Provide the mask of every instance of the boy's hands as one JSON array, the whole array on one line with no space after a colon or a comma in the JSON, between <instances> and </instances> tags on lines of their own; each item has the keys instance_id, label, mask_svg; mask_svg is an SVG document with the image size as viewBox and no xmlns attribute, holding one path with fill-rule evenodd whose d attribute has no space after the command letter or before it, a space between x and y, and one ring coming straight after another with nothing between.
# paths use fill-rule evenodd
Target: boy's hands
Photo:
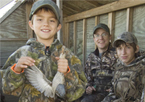
<instances>
[{"instance_id":1,"label":"boy's hands","mask_svg":"<svg viewBox=\"0 0 145 102\"><path fill-rule=\"evenodd\" d=\"M95 86L88 86L86 89L86 93L88 94L92 94L93 91L95 91L97 90L93 87Z\"/></svg>"},{"instance_id":2,"label":"boy's hands","mask_svg":"<svg viewBox=\"0 0 145 102\"><path fill-rule=\"evenodd\" d=\"M55 59L59 61L57 61L58 65L58 71L64 74L67 72L68 68L68 60L64 58L54 57L57 58Z\"/></svg>"},{"instance_id":3,"label":"boy's hands","mask_svg":"<svg viewBox=\"0 0 145 102\"><path fill-rule=\"evenodd\" d=\"M23 69L28 67L29 66L33 66L35 61L35 60L30 57L21 57L16 64L16 65L14 69L16 72L20 73Z\"/></svg>"}]
</instances>

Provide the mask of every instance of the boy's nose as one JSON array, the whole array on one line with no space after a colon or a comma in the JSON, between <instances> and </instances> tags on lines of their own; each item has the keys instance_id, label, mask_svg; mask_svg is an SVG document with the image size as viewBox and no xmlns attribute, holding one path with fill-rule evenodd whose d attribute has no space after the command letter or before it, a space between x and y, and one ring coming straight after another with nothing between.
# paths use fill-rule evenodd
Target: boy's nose
<instances>
[{"instance_id":1,"label":"boy's nose","mask_svg":"<svg viewBox=\"0 0 145 102\"><path fill-rule=\"evenodd\" d=\"M44 24L44 26L48 26L49 24L49 22L45 21Z\"/></svg>"},{"instance_id":2,"label":"boy's nose","mask_svg":"<svg viewBox=\"0 0 145 102\"><path fill-rule=\"evenodd\" d=\"M126 53L125 49L122 49L122 54L125 54Z\"/></svg>"}]
</instances>

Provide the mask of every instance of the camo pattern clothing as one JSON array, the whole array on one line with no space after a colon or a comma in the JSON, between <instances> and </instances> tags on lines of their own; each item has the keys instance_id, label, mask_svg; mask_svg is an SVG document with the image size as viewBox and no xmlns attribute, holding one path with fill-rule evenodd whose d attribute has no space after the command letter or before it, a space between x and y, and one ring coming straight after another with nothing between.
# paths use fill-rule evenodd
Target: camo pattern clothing
<instances>
[{"instance_id":1,"label":"camo pattern clothing","mask_svg":"<svg viewBox=\"0 0 145 102\"><path fill-rule=\"evenodd\" d=\"M109 92L105 91L111 87L111 82L113 75L114 68L113 66L116 62L117 58L115 49L110 45L112 44L109 44L109 46L107 50L107 51L104 52L100 58L99 56L99 52L97 48L94 52L90 53L86 62L85 71L86 76L88 81L87 86L94 86L96 89L96 91L92 93L94 94L97 93L102 93L105 97L108 93Z\"/></svg>"},{"instance_id":2,"label":"camo pattern clothing","mask_svg":"<svg viewBox=\"0 0 145 102\"><path fill-rule=\"evenodd\" d=\"M44 96L44 94L40 92L32 86L25 76L25 71L22 73L18 74L12 71L11 68L16 62L17 64L18 59L23 56L28 56L34 59L35 61L35 65L41 70L48 80L52 81L57 71L57 60L54 58L59 56L62 50L62 46L65 47L56 39L49 48L49 53L46 54L47 51L46 50L45 45L39 42L37 42L35 38L32 38L27 41L26 45L21 47L12 54L10 56L3 67L1 71L3 83L3 91L5 94L16 95L14 96L19 96L19 102L55 102L55 100L49 97L49 98ZM80 97L84 93L87 81L82 67L81 62L69 49L65 48L66 58L68 61L70 72L65 75L65 85L66 93L65 100L66 102L70 102L75 100Z\"/></svg>"},{"instance_id":3,"label":"camo pattern clothing","mask_svg":"<svg viewBox=\"0 0 145 102\"><path fill-rule=\"evenodd\" d=\"M141 94L143 94L143 90L145 81L145 55L143 56L141 56L135 59L131 64L127 65L125 65L121 62L120 61L117 63L115 68L116 68L114 76L112 83L113 83L113 89L115 89L111 92L110 93L102 102L143 102L144 95Z\"/></svg>"}]
</instances>

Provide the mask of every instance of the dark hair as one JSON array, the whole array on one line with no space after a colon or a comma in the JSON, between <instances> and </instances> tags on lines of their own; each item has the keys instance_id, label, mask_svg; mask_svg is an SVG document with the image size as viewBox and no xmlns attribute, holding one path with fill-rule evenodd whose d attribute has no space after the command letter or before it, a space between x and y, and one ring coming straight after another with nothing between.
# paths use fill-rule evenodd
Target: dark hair
<instances>
[{"instance_id":1,"label":"dark hair","mask_svg":"<svg viewBox=\"0 0 145 102\"><path fill-rule=\"evenodd\" d=\"M51 8L45 7L41 7L43 8L39 8L34 14L35 14L39 11L42 11L43 10L48 12L49 11L54 14L56 19L57 19L55 14ZM31 20L32 22L33 24L33 15Z\"/></svg>"},{"instance_id":2,"label":"dark hair","mask_svg":"<svg viewBox=\"0 0 145 102\"><path fill-rule=\"evenodd\" d=\"M125 42L121 40L119 40L118 42L117 40L116 47L116 48L120 46L121 45L126 45L126 42ZM138 50L137 49L136 45L137 46L135 43L129 43L129 45L133 47L134 51ZM137 57L137 54L135 52L135 57Z\"/></svg>"}]
</instances>

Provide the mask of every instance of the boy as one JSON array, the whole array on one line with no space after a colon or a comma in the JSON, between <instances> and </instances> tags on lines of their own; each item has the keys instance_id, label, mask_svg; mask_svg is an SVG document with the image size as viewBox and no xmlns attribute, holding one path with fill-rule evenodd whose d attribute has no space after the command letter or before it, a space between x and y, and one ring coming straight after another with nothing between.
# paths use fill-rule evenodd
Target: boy
<instances>
[{"instance_id":1,"label":"boy","mask_svg":"<svg viewBox=\"0 0 145 102\"><path fill-rule=\"evenodd\" d=\"M114 45L116 49L119 60L115 67L115 71L113 79L113 88L114 90L101 102L143 102L143 93L145 73L145 55L138 55L139 47L137 43L138 42L136 38L132 33L128 32L125 32L118 36L114 43Z\"/></svg>"},{"instance_id":2,"label":"boy","mask_svg":"<svg viewBox=\"0 0 145 102\"><path fill-rule=\"evenodd\" d=\"M45 96L43 91L41 92L30 83L25 73L26 69L30 69L34 66L36 66L44 75L47 79L48 80L52 82L55 75L57 71L58 71L64 75L65 80L64 87L65 85L66 94L64 100L67 101L73 101L80 97L84 92L86 81L86 79L81 65L81 61L68 49L64 46L56 39L54 39L55 34L61 29L59 8L58 10L58 8L54 2L50 0L40 0L36 2L32 6L29 19L29 25L36 35L36 39L33 38L28 40L26 44L13 53L8 59L3 67L1 72L3 81L3 91L5 94L9 94L13 95L20 96L19 101L20 102L52 102L56 101L56 98L54 97ZM65 58L59 58L59 57L61 53L65 53ZM40 86L41 82L40 84L38 80L38 83ZM51 88L51 83L49 83L49 84Z\"/></svg>"}]
</instances>

